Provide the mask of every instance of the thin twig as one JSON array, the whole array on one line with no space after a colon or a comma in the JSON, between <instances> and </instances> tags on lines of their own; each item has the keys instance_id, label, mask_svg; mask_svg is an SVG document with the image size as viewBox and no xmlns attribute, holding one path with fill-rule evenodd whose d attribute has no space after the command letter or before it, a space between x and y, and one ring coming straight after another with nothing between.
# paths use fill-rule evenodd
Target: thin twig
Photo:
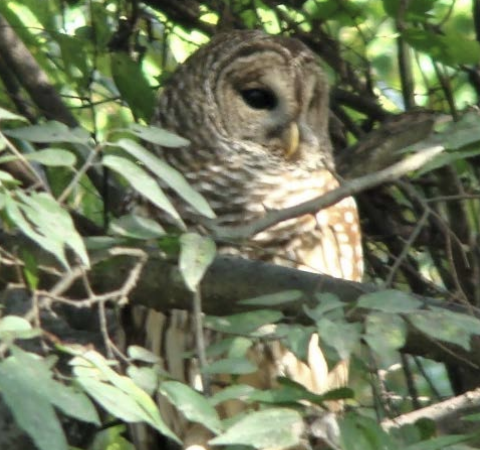
<instances>
[{"instance_id":1,"label":"thin twig","mask_svg":"<svg viewBox=\"0 0 480 450\"><path fill-rule=\"evenodd\" d=\"M203 371L207 367L206 350L204 332L202 306L200 287L199 287L192 293L193 301L193 311L196 347L197 351L197 355L199 362L201 379L202 379L203 392L208 396L210 395L210 380L208 375Z\"/></svg>"},{"instance_id":2,"label":"thin twig","mask_svg":"<svg viewBox=\"0 0 480 450\"><path fill-rule=\"evenodd\" d=\"M49 187L38 173L33 166L25 157L22 153L17 150L17 149L6 136L2 133L0 133L2 139L10 151L29 171L34 177L45 192L51 192Z\"/></svg>"},{"instance_id":3,"label":"thin twig","mask_svg":"<svg viewBox=\"0 0 480 450\"><path fill-rule=\"evenodd\" d=\"M428 209L424 211L424 212L405 244L400 254L396 258L394 263L390 270L387 278L384 283L385 288L388 288L392 283L395 275L404 260L409 254L411 248L425 225L430 214Z\"/></svg>"},{"instance_id":4,"label":"thin twig","mask_svg":"<svg viewBox=\"0 0 480 450\"><path fill-rule=\"evenodd\" d=\"M85 175L89 168L93 165L94 161L98 154L98 149L96 146L94 151L90 152L82 167L77 171L75 175L59 197L57 198L58 202L63 203L70 194L73 189L77 186L81 177Z\"/></svg>"},{"instance_id":5,"label":"thin twig","mask_svg":"<svg viewBox=\"0 0 480 450\"><path fill-rule=\"evenodd\" d=\"M214 237L220 241L241 241L249 238L283 221L309 214L315 214L322 209L329 207L345 198L380 185L392 182L412 171L419 169L444 150L444 146L434 146L422 150L399 162L387 168L371 174L347 181L339 187L321 196L295 206L279 210L269 211L264 217L241 226L235 227L226 227L216 226L214 222L204 221L204 225L211 230Z\"/></svg>"},{"instance_id":6,"label":"thin twig","mask_svg":"<svg viewBox=\"0 0 480 450\"><path fill-rule=\"evenodd\" d=\"M450 419L455 419L457 422L463 411L471 411L472 408L480 406L480 389L477 389L447 400L403 415L391 420L386 420L382 422L382 428L387 431L393 429L397 429L408 424L413 424L422 418L427 418L432 420L437 423Z\"/></svg>"}]
</instances>

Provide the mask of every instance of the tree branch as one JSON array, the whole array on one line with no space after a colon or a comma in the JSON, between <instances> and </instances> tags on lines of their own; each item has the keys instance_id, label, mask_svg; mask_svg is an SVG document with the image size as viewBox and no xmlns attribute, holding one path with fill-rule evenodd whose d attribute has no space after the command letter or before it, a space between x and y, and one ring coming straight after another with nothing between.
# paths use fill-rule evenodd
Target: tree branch
<instances>
[{"instance_id":1,"label":"tree branch","mask_svg":"<svg viewBox=\"0 0 480 450\"><path fill-rule=\"evenodd\" d=\"M205 314L225 315L265 308L260 306L244 305L240 301L249 298L290 290L299 290L304 294L301 300L270 307L279 310L299 323L311 324L311 320L305 313L305 306L314 307L320 302L314 293L333 293L344 303L351 306L361 295L377 290L373 285L358 283L261 262L230 256L218 256L207 272L201 286L202 303ZM164 312L174 309L191 310L191 294L185 286L175 261L164 259L158 250L145 248L144 251L148 258L136 285L129 293L130 304L139 304ZM436 342L407 322L408 334L404 352L476 370L480 367L480 339L477 335L471 339L471 349L467 350L455 345ZM88 274L92 288L97 295L118 290L133 268L138 266L138 247L129 255L127 249L116 249L92 253L93 267ZM472 308L450 302L418 297L425 307L434 307L471 315ZM45 266L59 268L51 255L31 244L26 248ZM0 233L0 241L5 249L25 247L27 239ZM71 298L80 299L86 295L82 284L74 284L66 294ZM0 283L15 281L18 271L12 267L10 273L5 265ZM362 322L367 313L357 308L348 314L349 321ZM52 286L59 277L44 275L44 283ZM474 312L480 318L480 313Z\"/></svg>"},{"instance_id":2,"label":"tree branch","mask_svg":"<svg viewBox=\"0 0 480 450\"><path fill-rule=\"evenodd\" d=\"M402 415L393 419L383 421L381 425L385 431L390 431L406 425L414 425L419 419L427 418L435 422L438 431L443 434L460 433L464 433L478 429L478 422L468 422L460 420L466 415L480 410L480 388L455 397L451 398L442 402L425 407ZM474 429L468 430L469 426Z\"/></svg>"},{"instance_id":3,"label":"tree branch","mask_svg":"<svg viewBox=\"0 0 480 450\"><path fill-rule=\"evenodd\" d=\"M291 219L308 214L315 214L322 209L329 207L345 198L380 185L392 182L412 171L419 169L445 149L441 145L424 149L393 165L377 172L344 182L341 186L323 195L298 205L280 210L270 211L264 217L241 226L235 227L217 227L214 222L202 222L211 231L214 237L220 241L240 241L245 240L283 221Z\"/></svg>"}]
</instances>

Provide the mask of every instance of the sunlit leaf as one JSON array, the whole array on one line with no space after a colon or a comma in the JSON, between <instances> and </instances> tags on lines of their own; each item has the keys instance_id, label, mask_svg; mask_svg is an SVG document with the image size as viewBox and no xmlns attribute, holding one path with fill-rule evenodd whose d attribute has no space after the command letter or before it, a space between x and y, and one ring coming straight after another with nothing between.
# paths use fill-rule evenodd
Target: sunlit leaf
<instances>
[{"instance_id":1,"label":"sunlit leaf","mask_svg":"<svg viewBox=\"0 0 480 450\"><path fill-rule=\"evenodd\" d=\"M32 328L31 324L25 319L21 317L13 315L8 315L0 318L0 340L11 341L15 339L28 339L39 336L41 334L41 330Z\"/></svg>"},{"instance_id":2,"label":"sunlit leaf","mask_svg":"<svg viewBox=\"0 0 480 450\"><path fill-rule=\"evenodd\" d=\"M72 152L65 150L57 148L49 148L25 155L26 159L31 161L35 161L44 165L53 167L58 166L74 166L76 163L76 156Z\"/></svg>"},{"instance_id":3,"label":"sunlit leaf","mask_svg":"<svg viewBox=\"0 0 480 450\"><path fill-rule=\"evenodd\" d=\"M90 134L85 130L81 128L70 128L60 122L50 121L40 125L35 125L8 130L2 130L8 136L32 142L41 143L66 142L72 143L85 144L90 140Z\"/></svg>"},{"instance_id":4,"label":"sunlit leaf","mask_svg":"<svg viewBox=\"0 0 480 450\"><path fill-rule=\"evenodd\" d=\"M246 445L251 446L257 449L272 448L287 448L298 444L303 430L303 420L300 414L294 410L275 408L251 413L236 423L221 435L209 441L210 445Z\"/></svg>"},{"instance_id":5,"label":"sunlit leaf","mask_svg":"<svg viewBox=\"0 0 480 450\"><path fill-rule=\"evenodd\" d=\"M82 238L75 228L73 221L67 210L62 207L55 199L48 194L44 193L39 193L21 197L24 202L36 210L41 214L35 214L34 222L45 235L55 235L62 245L70 247L80 259L85 266L89 266L89 258ZM33 219L31 213L29 218ZM56 229L56 233L51 232ZM26 214L30 214L25 210Z\"/></svg>"},{"instance_id":6,"label":"sunlit leaf","mask_svg":"<svg viewBox=\"0 0 480 450\"><path fill-rule=\"evenodd\" d=\"M215 218L215 214L204 197L192 188L181 173L161 160L150 151L146 149L139 144L129 139L120 139L116 144L140 161L154 176L161 180L172 189L185 201L201 214L209 218Z\"/></svg>"},{"instance_id":7,"label":"sunlit leaf","mask_svg":"<svg viewBox=\"0 0 480 450\"><path fill-rule=\"evenodd\" d=\"M148 395L153 396L158 388L159 377L157 372L151 367L138 367L130 364L127 368L127 374L135 383L138 386L145 391Z\"/></svg>"},{"instance_id":8,"label":"sunlit leaf","mask_svg":"<svg viewBox=\"0 0 480 450\"><path fill-rule=\"evenodd\" d=\"M23 367L16 357L10 357L0 363L0 389L2 393L2 398L10 410L18 426L26 432L40 450L68 450L67 441L54 409L50 402L42 393L38 386L39 381L36 375L38 367L34 361L29 367Z\"/></svg>"},{"instance_id":9,"label":"sunlit leaf","mask_svg":"<svg viewBox=\"0 0 480 450\"><path fill-rule=\"evenodd\" d=\"M20 184L20 182L13 177L10 173L3 171L0 170L0 186L5 185L11 185Z\"/></svg>"},{"instance_id":10,"label":"sunlit leaf","mask_svg":"<svg viewBox=\"0 0 480 450\"><path fill-rule=\"evenodd\" d=\"M127 348L127 354L131 359L144 362L151 363L157 363L161 361L160 357L149 350L139 346L132 345Z\"/></svg>"},{"instance_id":11,"label":"sunlit leaf","mask_svg":"<svg viewBox=\"0 0 480 450\"><path fill-rule=\"evenodd\" d=\"M217 435L222 430L222 426L216 410L208 401L205 397L193 389L186 385L177 381L166 381L160 384L160 392L190 421L200 423Z\"/></svg>"},{"instance_id":12,"label":"sunlit leaf","mask_svg":"<svg viewBox=\"0 0 480 450\"><path fill-rule=\"evenodd\" d=\"M131 378L117 374L109 365L108 361L103 358L99 353L91 351L81 353L71 361L77 380L87 392L107 410L112 414L128 422L146 422L164 435L178 442L177 436L166 426L154 401L145 391L135 384Z\"/></svg>"},{"instance_id":13,"label":"sunlit leaf","mask_svg":"<svg viewBox=\"0 0 480 450\"><path fill-rule=\"evenodd\" d=\"M25 117L15 114L9 111L4 109L5 108L0 108L0 121L3 120L20 120L26 122L27 120Z\"/></svg>"},{"instance_id":14,"label":"sunlit leaf","mask_svg":"<svg viewBox=\"0 0 480 450\"><path fill-rule=\"evenodd\" d=\"M155 239L165 235L165 231L158 223L158 222L152 219L134 214L128 214L117 219L111 222L110 227L112 232L122 236L138 239Z\"/></svg>"},{"instance_id":15,"label":"sunlit leaf","mask_svg":"<svg viewBox=\"0 0 480 450\"><path fill-rule=\"evenodd\" d=\"M156 206L170 215L178 224L183 229L185 229L185 225L170 201L165 195L158 185L156 181L140 167L128 159L112 155L108 155L103 158L103 164L125 178L134 189L148 199Z\"/></svg>"},{"instance_id":16,"label":"sunlit leaf","mask_svg":"<svg viewBox=\"0 0 480 450\"><path fill-rule=\"evenodd\" d=\"M195 233L185 233L180 238L180 242L181 248L179 258L179 268L186 285L190 291L195 292L206 271L214 259L216 252L216 247L214 242L211 238L201 236Z\"/></svg>"},{"instance_id":17,"label":"sunlit leaf","mask_svg":"<svg viewBox=\"0 0 480 450\"><path fill-rule=\"evenodd\" d=\"M82 392L60 383L52 379L52 373L46 363L39 357L14 347L12 351L13 355L0 363L0 389L4 400L10 408L19 426L26 431L41 450L55 449L60 450L67 450L67 444L64 434L53 408L53 405L71 417L99 425L99 419L96 411L90 401Z\"/></svg>"},{"instance_id":18,"label":"sunlit leaf","mask_svg":"<svg viewBox=\"0 0 480 450\"><path fill-rule=\"evenodd\" d=\"M130 125L129 128L134 134L143 140L147 141L151 143L165 147L170 147L174 148L179 147L183 147L189 145L189 141L179 136L164 129L150 125L151 126L144 126L135 123Z\"/></svg>"},{"instance_id":19,"label":"sunlit leaf","mask_svg":"<svg viewBox=\"0 0 480 450\"><path fill-rule=\"evenodd\" d=\"M11 196L5 196L5 208L8 215L13 223L28 237L34 241L44 249L51 253L61 262L64 267L68 268L69 266L65 256L64 246L53 235L47 236L38 232L35 226L27 220L24 214L32 213L33 216L38 215L38 211L16 201ZM36 217L32 217L33 221Z\"/></svg>"}]
</instances>

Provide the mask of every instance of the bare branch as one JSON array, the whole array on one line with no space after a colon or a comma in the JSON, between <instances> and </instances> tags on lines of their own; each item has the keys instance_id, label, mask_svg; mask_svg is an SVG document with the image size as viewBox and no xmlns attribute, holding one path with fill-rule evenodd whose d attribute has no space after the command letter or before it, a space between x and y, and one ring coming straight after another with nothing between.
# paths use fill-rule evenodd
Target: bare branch
<instances>
[{"instance_id":1,"label":"bare branch","mask_svg":"<svg viewBox=\"0 0 480 450\"><path fill-rule=\"evenodd\" d=\"M221 241L240 241L245 240L283 221L309 214L315 214L320 210L331 206L345 198L380 185L392 182L409 173L420 168L444 150L443 146L434 146L422 150L387 168L362 177L347 181L339 187L323 195L298 205L280 210L270 211L262 218L238 227L219 227L211 223L203 223L211 231L215 238Z\"/></svg>"},{"instance_id":2,"label":"bare branch","mask_svg":"<svg viewBox=\"0 0 480 450\"><path fill-rule=\"evenodd\" d=\"M473 412L478 412L480 409L480 388L436 404L425 407L400 416L390 420L386 420L381 423L384 430L388 431L399 428L406 425L411 425L423 418L427 418L435 422L438 430L444 433L458 432L465 432L465 428L468 424L461 420L462 417ZM478 427L477 422L471 422L472 427Z\"/></svg>"}]
</instances>

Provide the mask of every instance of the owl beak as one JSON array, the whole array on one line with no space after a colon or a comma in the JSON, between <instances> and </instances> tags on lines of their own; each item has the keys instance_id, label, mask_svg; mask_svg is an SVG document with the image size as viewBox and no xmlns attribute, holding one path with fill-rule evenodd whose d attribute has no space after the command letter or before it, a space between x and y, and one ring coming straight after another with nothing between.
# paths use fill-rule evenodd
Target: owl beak
<instances>
[{"instance_id":1,"label":"owl beak","mask_svg":"<svg viewBox=\"0 0 480 450\"><path fill-rule=\"evenodd\" d=\"M300 138L298 126L296 122L291 122L288 127L285 131L283 137L285 153L285 157L290 160L294 156L297 151L299 147L299 142Z\"/></svg>"}]
</instances>

